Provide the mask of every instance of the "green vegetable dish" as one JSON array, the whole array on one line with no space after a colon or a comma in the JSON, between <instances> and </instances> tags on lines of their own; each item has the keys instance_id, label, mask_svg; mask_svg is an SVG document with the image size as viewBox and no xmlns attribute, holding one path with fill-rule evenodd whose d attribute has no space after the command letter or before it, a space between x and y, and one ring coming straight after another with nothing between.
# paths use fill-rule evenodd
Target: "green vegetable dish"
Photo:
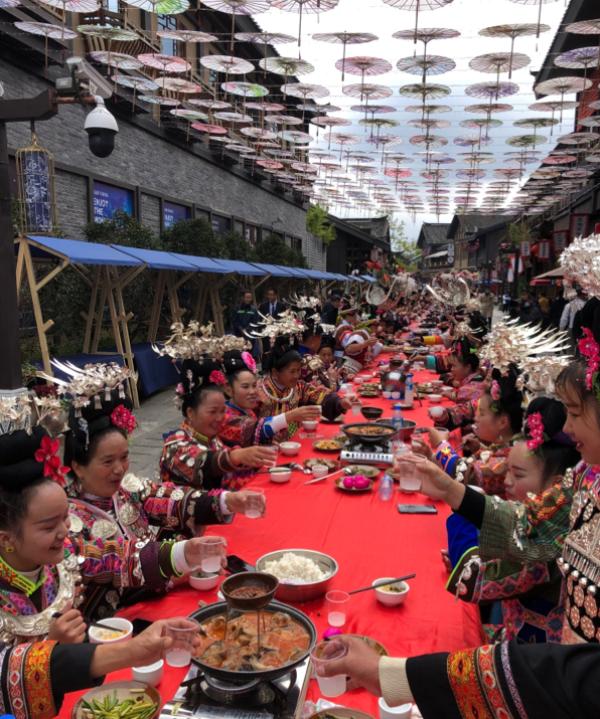
<instances>
[{"instance_id":1,"label":"green vegetable dish","mask_svg":"<svg viewBox=\"0 0 600 719\"><path fill-rule=\"evenodd\" d=\"M157 704L149 699L144 689L131 690L131 697L119 699L116 692L112 694L107 694L102 698L95 698L90 701L83 700L81 706L81 716L85 719L151 719L157 711Z\"/></svg>"}]
</instances>

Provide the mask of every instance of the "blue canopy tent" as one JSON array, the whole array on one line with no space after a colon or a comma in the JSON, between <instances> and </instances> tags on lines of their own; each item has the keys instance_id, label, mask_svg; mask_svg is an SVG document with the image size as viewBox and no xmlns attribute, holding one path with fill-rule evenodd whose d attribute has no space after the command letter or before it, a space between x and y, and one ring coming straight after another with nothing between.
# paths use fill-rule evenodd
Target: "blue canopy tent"
<instances>
[{"instance_id":1,"label":"blue canopy tent","mask_svg":"<svg viewBox=\"0 0 600 719\"><path fill-rule=\"evenodd\" d=\"M16 284L19 295L24 276L27 277L44 371L52 375L47 334L55 322L51 319L45 320L39 293L51 281L68 267L72 267L90 287L90 300L85 318L86 322L83 344L83 354L70 358L76 364L103 361L123 361L131 371L135 373L134 358L128 327L130 317L127 313L123 299L123 290L146 266L141 260L123 252L113 246L44 236L33 235L20 238L14 243L17 251ZM104 314L107 305L117 354L98 352ZM34 266L34 260L59 262L48 272L38 279ZM133 378L130 383L132 397L135 405L139 404L137 386Z\"/></svg>"}]
</instances>

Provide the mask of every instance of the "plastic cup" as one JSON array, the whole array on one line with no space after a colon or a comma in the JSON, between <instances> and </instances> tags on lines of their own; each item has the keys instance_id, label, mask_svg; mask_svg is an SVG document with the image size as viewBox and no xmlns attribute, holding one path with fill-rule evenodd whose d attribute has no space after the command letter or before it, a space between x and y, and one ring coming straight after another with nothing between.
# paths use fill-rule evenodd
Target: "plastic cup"
<instances>
[{"instance_id":1,"label":"plastic cup","mask_svg":"<svg viewBox=\"0 0 600 719\"><path fill-rule=\"evenodd\" d=\"M257 494L254 496L249 496L246 501L245 512L245 517L252 519L262 518L264 511L264 490L253 490Z\"/></svg>"},{"instance_id":2,"label":"plastic cup","mask_svg":"<svg viewBox=\"0 0 600 719\"><path fill-rule=\"evenodd\" d=\"M326 594L327 609L328 615L328 622L331 627L341 627L345 625L347 619L347 615L350 599L350 595L345 592L337 590L332 590Z\"/></svg>"},{"instance_id":3,"label":"plastic cup","mask_svg":"<svg viewBox=\"0 0 600 719\"><path fill-rule=\"evenodd\" d=\"M401 491L409 493L419 491L421 488L421 479L418 474L417 469L414 464L407 462L402 462L400 459L399 466L399 485Z\"/></svg>"},{"instance_id":4,"label":"plastic cup","mask_svg":"<svg viewBox=\"0 0 600 719\"><path fill-rule=\"evenodd\" d=\"M222 559L225 555L225 541L222 537L208 536L200 537L203 551L200 569L206 573L216 573L220 572L221 568Z\"/></svg>"},{"instance_id":5,"label":"plastic cup","mask_svg":"<svg viewBox=\"0 0 600 719\"><path fill-rule=\"evenodd\" d=\"M344 674L326 677L321 675L329 662L343 658L347 653L347 647L340 642L333 641L329 642L323 641L316 645L311 655L311 659L321 694L326 697L338 697L346 691L346 686L347 680Z\"/></svg>"},{"instance_id":6,"label":"plastic cup","mask_svg":"<svg viewBox=\"0 0 600 719\"><path fill-rule=\"evenodd\" d=\"M167 624L165 628L165 634L173 639L173 643L165 654L165 660L168 665L172 667L183 667L190 664L192 651L193 640L198 630L197 626L195 627L180 627L173 624ZM184 618L188 621L190 619Z\"/></svg>"}]
</instances>

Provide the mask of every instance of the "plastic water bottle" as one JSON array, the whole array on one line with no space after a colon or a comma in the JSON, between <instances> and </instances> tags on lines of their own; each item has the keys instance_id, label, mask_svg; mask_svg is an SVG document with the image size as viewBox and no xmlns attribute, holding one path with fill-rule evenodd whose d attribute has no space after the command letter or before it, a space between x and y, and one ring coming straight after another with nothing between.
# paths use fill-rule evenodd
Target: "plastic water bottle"
<instances>
[{"instance_id":1,"label":"plastic water bottle","mask_svg":"<svg viewBox=\"0 0 600 719\"><path fill-rule=\"evenodd\" d=\"M406 377L405 396L405 404L412 407L414 400L414 379L412 373L408 373Z\"/></svg>"},{"instance_id":2,"label":"plastic water bottle","mask_svg":"<svg viewBox=\"0 0 600 719\"><path fill-rule=\"evenodd\" d=\"M393 482L392 478L386 473L381 480L378 491L378 495L380 500L385 501L389 501L393 496L394 491Z\"/></svg>"},{"instance_id":3,"label":"plastic water bottle","mask_svg":"<svg viewBox=\"0 0 600 719\"><path fill-rule=\"evenodd\" d=\"M398 404L394 404L392 408L392 424L395 428L397 432L403 428L402 405Z\"/></svg>"}]
</instances>

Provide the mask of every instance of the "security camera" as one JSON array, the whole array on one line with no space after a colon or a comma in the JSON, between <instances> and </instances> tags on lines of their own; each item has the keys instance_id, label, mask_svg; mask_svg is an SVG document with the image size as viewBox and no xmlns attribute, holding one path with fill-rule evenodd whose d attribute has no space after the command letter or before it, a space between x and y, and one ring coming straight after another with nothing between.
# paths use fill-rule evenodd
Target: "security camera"
<instances>
[{"instance_id":1,"label":"security camera","mask_svg":"<svg viewBox=\"0 0 600 719\"><path fill-rule=\"evenodd\" d=\"M96 107L87 115L84 126L84 129L88 134L89 147L91 152L98 157L108 157L112 152L114 148L115 137L119 130L115 117L106 109L104 99L99 96L94 97Z\"/></svg>"},{"instance_id":2,"label":"security camera","mask_svg":"<svg viewBox=\"0 0 600 719\"><path fill-rule=\"evenodd\" d=\"M113 93L113 89L111 83L81 57L74 56L66 59L66 64L71 72L78 86L78 91L82 94L86 93L93 96L99 96L105 99L109 99Z\"/></svg>"}]
</instances>

